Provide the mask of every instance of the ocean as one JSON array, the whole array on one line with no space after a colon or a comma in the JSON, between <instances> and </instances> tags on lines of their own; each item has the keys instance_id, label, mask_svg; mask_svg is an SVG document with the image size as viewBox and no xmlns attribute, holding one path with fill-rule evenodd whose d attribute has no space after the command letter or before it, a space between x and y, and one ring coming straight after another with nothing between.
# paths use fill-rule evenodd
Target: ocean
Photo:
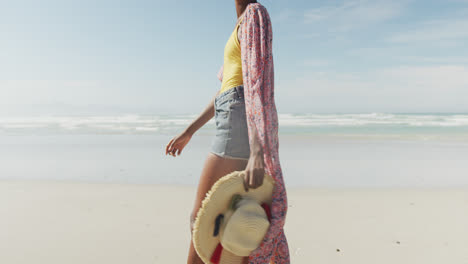
<instances>
[{"instance_id":1,"label":"ocean","mask_svg":"<svg viewBox=\"0 0 468 264\"><path fill-rule=\"evenodd\" d=\"M280 160L286 185L293 186L365 187L411 186L455 186L468 185L468 113L426 113L422 114L400 113L365 113L361 114L279 114L279 128ZM197 184L215 130L213 118L197 132L179 157L165 156L165 147L171 138L184 130L197 115L132 115L109 116L48 116L0 117L0 179L64 180L94 182L108 182L146 184L180 184L193 185Z\"/></svg>"},{"instance_id":2,"label":"ocean","mask_svg":"<svg viewBox=\"0 0 468 264\"><path fill-rule=\"evenodd\" d=\"M400 114L371 113L367 114L279 114L279 134L308 134L313 135L322 134L345 135L421 135L443 136L448 134L459 135L468 134L468 114ZM198 116L195 115L120 115L116 116L46 116L24 117L0 117L0 135L75 135L79 134L98 135L104 134L167 135L180 132L193 120ZM198 131L199 134L212 135L214 131L214 118Z\"/></svg>"}]
</instances>

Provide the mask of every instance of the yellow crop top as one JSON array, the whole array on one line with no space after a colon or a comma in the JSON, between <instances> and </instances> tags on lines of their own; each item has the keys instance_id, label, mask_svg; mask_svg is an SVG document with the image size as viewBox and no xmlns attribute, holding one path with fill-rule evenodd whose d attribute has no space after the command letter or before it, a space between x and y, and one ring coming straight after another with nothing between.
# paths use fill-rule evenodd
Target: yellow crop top
<instances>
[{"instance_id":1,"label":"yellow crop top","mask_svg":"<svg viewBox=\"0 0 468 264\"><path fill-rule=\"evenodd\" d=\"M241 19L235 28L227 42L225 46L224 53L224 62L223 75L221 87L219 94L229 89L243 84L242 70L241 53L240 44L238 38L238 29Z\"/></svg>"}]
</instances>

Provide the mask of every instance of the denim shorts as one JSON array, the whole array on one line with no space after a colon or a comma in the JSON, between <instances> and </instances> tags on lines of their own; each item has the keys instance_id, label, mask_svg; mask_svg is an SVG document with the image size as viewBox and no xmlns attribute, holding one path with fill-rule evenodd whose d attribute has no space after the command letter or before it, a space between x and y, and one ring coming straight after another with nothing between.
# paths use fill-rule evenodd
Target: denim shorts
<instances>
[{"instance_id":1,"label":"denim shorts","mask_svg":"<svg viewBox=\"0 0 468 264\"><path fill-rule=\"evenodd\" d=\"M243 84L229 89L217 95L214 102L215 116L216 132L211 144L211 152L221 157L248 160L250 156L250 151L246 113L243 89Z\"/></svg>"}]
</instances>

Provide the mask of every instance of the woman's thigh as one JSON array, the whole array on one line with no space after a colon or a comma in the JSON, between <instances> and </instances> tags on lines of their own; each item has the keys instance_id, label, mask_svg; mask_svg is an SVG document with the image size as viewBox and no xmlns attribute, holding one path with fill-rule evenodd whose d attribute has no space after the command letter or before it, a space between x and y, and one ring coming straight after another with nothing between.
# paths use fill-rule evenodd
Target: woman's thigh
<instances>
[{"instance_id":1,"label":"woman's thigh","mask_svg":"<svg viewBox=\"0 0 468 264\"><path fill-rule=\"evenodd\" d=\"M210 152L207 157L205 161L199 181L195 203L193 213L195 218L197 212L201 205L204 198L215 182L222 177L234 171L245 170L248 160L238 159L224 158L214 154Z\"/></svg>"}]
</instances>

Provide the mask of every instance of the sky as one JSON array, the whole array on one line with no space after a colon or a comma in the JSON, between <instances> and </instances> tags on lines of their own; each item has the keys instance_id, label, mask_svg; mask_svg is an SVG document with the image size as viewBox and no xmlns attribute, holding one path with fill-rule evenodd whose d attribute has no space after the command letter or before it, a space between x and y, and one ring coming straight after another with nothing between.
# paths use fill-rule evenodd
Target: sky
<instances>
[{"instance_id":1,"label":"sky","mask_svg":"<svg viewBox=\"0 0 468 264\"><path fill-rule=\"evenodd\" d=\"M197 114L202 112L222 85L215 75L222 64L224 47L237 19L234 0L175 1L57 0L28 1L20 0L10 1L0 0L0 115L67 114ZM365 113L376 112L401 113L468 112L468 0L402 0L302 1L264 0L259 2L267 8L271 18L273 30L273 53L275 72L275 102L279 113Z\"/></svg>"}]
</instances>

